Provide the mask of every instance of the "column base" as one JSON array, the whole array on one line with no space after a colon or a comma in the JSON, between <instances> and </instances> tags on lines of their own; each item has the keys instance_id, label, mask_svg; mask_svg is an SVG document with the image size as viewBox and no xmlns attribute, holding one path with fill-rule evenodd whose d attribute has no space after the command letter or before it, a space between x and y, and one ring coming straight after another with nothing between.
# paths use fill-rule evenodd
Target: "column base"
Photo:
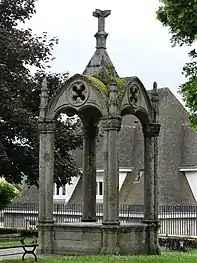
<instances>
[{"instance_id":1,"label":"column base","mask_svg":"<svg viewBox=\"0 0 197 263\"><path fill-rule=\"evenodd\" d=\"M54 221L52 220L39 220L38 223L37 227L38 229L38 236L39 242L38 253L41 254L53 254L53 248L54 230Z\"/></svg>"},{"instance_id":2,"label":"column base","mask_svg":"<svg viewBox=\"0 0 197 263\"><path fill-rule=\"evenodd\" d=\"M154 255L158 254L160 249L159 250L159 245L157 243L157 239L155 235L155 229L157 228L157 224L158 222L159 221L150 219L147 219L143 220L143 223L147 224L146 235L146 240L148 252L149 255Z\"/></svg>"},{"instance_id":3,"label":"column base","mask_svg":"<svg viewBox=\"0 0 197 263\"><path fill-rule=\"evenodd\" d=\"M100 253L105 255L108 254L119 255L120 253L119 235L119 224L116 224L114 225L107 222L102 226L103 238L103 245Z\"/></svg>"},{"instance_id":4,"label":"column base","mask_svg":"<svg viewBox=\"0 0 197 263\"><path fill-rule=\"evenodd\" d=\"M155 223L154 235L155 243L156 250L156 254L159 255L161 254L161 249L159 245L158 236L158 232L161 225L160 222L160 220L156 220Z\"/></svg>"}]
</instances>

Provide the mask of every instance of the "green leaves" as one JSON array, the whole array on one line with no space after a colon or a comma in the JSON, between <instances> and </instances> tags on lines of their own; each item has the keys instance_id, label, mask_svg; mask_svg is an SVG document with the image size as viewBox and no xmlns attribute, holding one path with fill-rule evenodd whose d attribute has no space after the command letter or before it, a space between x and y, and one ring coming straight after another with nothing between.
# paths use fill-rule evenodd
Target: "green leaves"
<instances>
[{"instance_id":1,"label":"green leaves","mask_svg":"<svg viewBox=\"0 0 197 263\"><path fill-rule=\"evenodd\" d=\"M191 45L197 38L197 0L160 0L161 4L157 12L157 18L163 25L168 27L169 28L171 35L172 33L171 40L172 44L174 45L178 44L179 45L187 44Z\"/></svg>"},{"instance_id":2,"label":"green leaves","mask_svg":"<svg viewBox=\"0 0 197 263\"><path fill-rule=\"evenodd\" d=\"M185 76L187 80L185 83L180 86L180 90L179 90L182 95L190 114L190 122L191 126L195 129L197 129L197 66L196 55L197 53L193 49L191 53L190 51L190 56L192 57L192 61L186 64L183 69L183 73Z\"/></svg>"},{"instance_id":3,"label":"green leaves","mask_svg":"<svg viewBox=\"0 0 197 263\"><path fill-rule=\"evenodd\" d=\"M2 0L0 3L0 116L4 124L1 128L0 137L0 174L10 182L20 183L23 175L27 176L28 184L33 184L38 185L39 134L37 122L39 113L41 83L47 67L49 67L49 62L54 59L52 56L53 46L59 42L57 38L48 39L46 31L42 36L35 36L31 29L23 29L19 27L20 22L24 22L32 16L35 12L35 0ZM81 146L82 142L82 135L80 123L68 120L64 121L60 118L58 122L58 130L56 135L55 150L55 181L60 184L64 184L69 181L71 176L75 176L79 174L74 161L71 156L70 151ZM49 93L49 97L61 85L68 79L68 73L59 74L51 73L47 75ZM37 68L36 74L32 76L28 66L33 66Z\"/></svg>"},{"instance_id":4,"label":"green leaves","mask_svg":"<svg viewBox=\"0 0 197 263\"><path fill-rule=\"evenodd\" d=\"M0 179L0 210L1 210L7 205L11 203L15 197L17 197L20 193L18 189L13 185L9 183L4 179Z\"/></svg>"},{"instance_id":5,"label":"green leaves","mask_svg":"<svg viewBox=\"0 0 197 263\"><path fill-rule=\"evenodd\" d=\"M160 0L161 4L157 12L157 19L165 26L169 28L171 35L171 42L173 46L177 45L181 46L185 44L187 45L191 45L195 43L197 39L197 0ZM190 120L191 126L195 129L197 129L197 54L194 48L189 54L191 61L185 64L183 69L183 73L186 78L186 83L182 84L179 91L183 97L190 114Z\"/></svg>"}]
</instances>

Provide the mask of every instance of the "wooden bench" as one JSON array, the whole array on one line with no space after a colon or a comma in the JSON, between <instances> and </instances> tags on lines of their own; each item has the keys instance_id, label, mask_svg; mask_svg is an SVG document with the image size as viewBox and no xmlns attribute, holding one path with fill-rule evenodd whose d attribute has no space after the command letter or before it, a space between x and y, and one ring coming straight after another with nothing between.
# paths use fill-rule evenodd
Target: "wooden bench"
<instances>
[{"instance_id":1,"label":"wooden bench","mask_svg":"<svg viewBox=\"0 0 197 263\"><path fill-rule=\"evenodd\" d=\"M19 241L20 241L20 244L18 245L8 246L4 246L0 247L0 250L3 250L17 248L23 248L23 252L24 250L22 257L23 262L25 258L25 255L30 254L34 256L35 260L36 261L37 261L37 257L35 253L36 248L38 245L37 238L33 236L28 236L26 237L21 237ZM19 253L15 253L5 254L5 256L9 256L14 255L21 254L21 252ZM32 239L31 243L29 244L25 242L26 239L30 239L28 238Z\"/></svg>"}]
</instances>

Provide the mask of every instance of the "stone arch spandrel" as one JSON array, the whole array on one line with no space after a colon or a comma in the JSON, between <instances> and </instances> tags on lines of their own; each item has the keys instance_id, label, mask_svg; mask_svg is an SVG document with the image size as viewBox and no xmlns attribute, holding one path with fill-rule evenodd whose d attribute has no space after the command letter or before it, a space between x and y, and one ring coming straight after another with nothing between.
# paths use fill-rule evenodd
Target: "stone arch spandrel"
<instances>
[{"instance_id":1,"label":"stone arch spandrel","mask_svg":"<svg viewBox=\"0 0 197 263\"><path fill-rule=\"evenodd\" d=\"M101 114L101 116L106 116L108 111L107 110L105 99L103 92L97 84L92 82L92 80L85 76L77 74L72 77L68 79L68 81L58 89L49 102L48 109L46 116L47 119L54 119L59 113L63 112L68 113L73 111L73 114L79 113L88 107L91 108L96 108Z\"/></svg>"},{"instance_id":2,"label":"stone arch spandrel","mask_svg":"<svg viewBox=\"0 0 197 263\"><path fill-rule=\"evenodd\" d=\"M152 117L152 106L147 92L141 81L136 77L130 77L132 78L128 78L125 84L124 88L124 92L121 99L119 111L122 116L129 114L132 114L137 116L143 124L148 123L151 121Z\"/></svg>"}]
</instances>

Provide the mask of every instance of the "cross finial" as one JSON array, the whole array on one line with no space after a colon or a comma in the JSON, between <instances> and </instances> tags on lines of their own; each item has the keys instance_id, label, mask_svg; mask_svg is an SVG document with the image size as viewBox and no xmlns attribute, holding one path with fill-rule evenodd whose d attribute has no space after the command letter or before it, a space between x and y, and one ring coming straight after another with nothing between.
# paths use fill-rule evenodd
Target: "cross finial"
<instances>
[{"instance_id":1,"label":"cross finial","mask_svg":"<svg viewBox=\"0 0 197 263\"><path fill-rule=\"evenodd\" d=\"M111 14L111 10L105 10L103 11L99 9L96 9L94 13L93 11L93 16L98 18L98 31L95 35L97 43L96 47L97 49L102 48L106 48L106 39L108 35L105 31L105 18Z\"/></svg>"}]
</instances>

